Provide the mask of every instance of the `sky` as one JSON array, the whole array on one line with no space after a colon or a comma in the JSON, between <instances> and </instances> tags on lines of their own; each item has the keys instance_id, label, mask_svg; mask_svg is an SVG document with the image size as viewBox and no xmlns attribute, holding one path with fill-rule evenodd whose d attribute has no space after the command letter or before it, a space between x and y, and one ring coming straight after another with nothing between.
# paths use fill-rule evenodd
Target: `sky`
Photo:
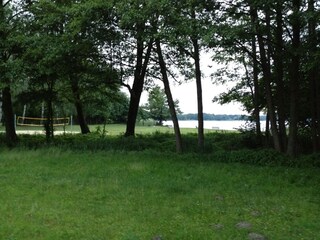
<instances>
[{"instance_id":1,"label":"sky","mask_svg":"<svg viewBox=\"0 0 320 240\"><path fill-rule=\"evenodd\" d=\"M212 99L228 89L228 86L224 86L220 85L219 86L212 84L211 79L209 78L205 78L202 80L203 100L203 112L211 114L247 114L242 109L241 105L238 103L233 103L221 105L217 103L213 103ZM191 113L197 113L197 104L196 81L185 83L180 84L182 85L177 85L171 84L171 89L174 100L179 99L179 106L181 110L184 114ZM141 104L147 103L148 94L147 92L144 92L141 99Z\"/></svg>"},{"instance_id":2,"label":"sky","mask_svg":"<svg viewBox=\"0 0 320 240\"><path fill-rule=\"evenodd\" d=\"M240 103L233 103L221 105L217 103L213 103L212 99L228 89L228 86L220 86L222 85L217 86L213 84L209 78L205 78L202 80L203 102L203 112L213 114L245 114L241 107ZM179 104L180 108L183 113L197 113L197 101L196 84L194 80L193 82L185 83L179 86L171 86L172 90L173 98L179 100Z\"/></svg>"},{"instance_id":3,"label":"sky","mask_svg":"<svg viewBox=\"0 0 320 240\"><path fill-rule=\"evenodd\" d=\"M217 103L213 103L212 100L213 98L218 96L220 93L225 92L232 86L228 85L215 85L213 84L210 76L215 70L219 68L219 65L211 60L210 56L204 54L201 58L202 82L203 106L203 112L210 114L237 114L242 115L247 114L242 108L239 103L233 103L221 105ZM170 85L172 93L174 100L179 100L179 105L180 109L184 114L191 113L197 113L197 103L196 82L195 81L185 82L180 85L174 84L170 80ZM147 103L148 93L144 91L141 97L140 105ZM158 84L163 88L163 85L160 81Z\"/></svg>"},{"instance_id":4,"label":"sky","mask_svg":"<svg viewBox=\"0 0 320 240\"><path fill-rule=\"evenodd\" d=\"M218 64L213 62L209 55L202 55L201 59L202 81L203 107L203 112L211 114L247 114L242 108L239 103L233 103L221 105L217 103L213 103L212 100L213 98L218 96L220 93L225 92L232 86L230 85L217 85L213 84L210 76L213 72L219 68ZM170 83L172 93L174 100L178 99L180 108L183 113L197 113L197 101L196 84L195 80L187 83L183 83L180 85ZM142 96L141 103L142 104L146 103L148 95L145 91Z\"/></svg>"}]
</instances>

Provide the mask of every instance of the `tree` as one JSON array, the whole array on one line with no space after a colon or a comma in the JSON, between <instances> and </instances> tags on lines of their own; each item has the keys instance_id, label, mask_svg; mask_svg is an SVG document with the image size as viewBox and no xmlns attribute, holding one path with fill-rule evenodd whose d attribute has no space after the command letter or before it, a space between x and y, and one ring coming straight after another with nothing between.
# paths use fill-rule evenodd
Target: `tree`
<instances>
[{"instance_id":1,"label":"tree","mask_svg":"<svg viewBox=\"0 0 320 240\"><path fill-rule=\"evenodd\" d=\"M41 1L28 6L27 9L30 14L27 24L27 30L25 33L25 44L24 59L27 73L29 77L28 80L30 90L29 94L46 103L46 119L44 126L45 126L47 141L54 136L53 120L54 112L53 103L57 100L58 94L57 86L59 82L64 76L64 64L63 59L65 47L64 42L66 41L63 37L64 25L66 17L62 8L61 8L54 2Z\"/></svg>"},{"instance_id":2,"label":"tree","mask_svg":"<svg viewBox=\"0 0 320 240\"><path fill-rule=\"evenodd\" d=\"M86 95L98 95L111 89L115 91L119 91L119 83L117 75L108 62L109 60L101 49L108 44L105 43L111 41L116 37L112 33L114 32L111 26L113 21L112 8L111 4L93 0L95 1L74 2L72 1L62 2L41 2L33 3L28 9L32 15L32 21L29 22L30 29L29 42L29 47L26 54L26 62L34 61L32 72L38 72L40 78L33 78L33 81L41 85L41 77L46 78L46 82L51 84L46 89L45 99L48 103L48 110L51 110L52 101L56 100L58 95L65 97L74 103L76 109L78 122L80 124L81 132L85 134L90 132L85 116L84 109L84 100ZM44 46L49 42L51 43L50 47Z\"/></svg>"},{"instance_id":3,"label":"tree","mask_svg":"<svg viewBox=\"0 0 320 240\"><path fill-rule=\"evenodd\" d=\"M134 136L135 132L135 126L137 118L141 95L143 90L152 48L153 44L152 30L149 23L152 19L152 7L147 0L143 1L129 0L131 1L118 1L115 7L119 18L119 27L123 34L123 41L125 41L121 49L129 55L124 59L123 59L121 53L119 54L121 71L123 74L123 65L126 65L129 72L133 74L133 81L132 85L125 83L124 81L129 79L123 79L123 86L127 87L130 94L130 98L126 129L125 136ZM124 64L122 60L127 60ZM133 61L135 65L131 65Z\"/></svg>"},{"instance_id":4,"label":"tree","mask_svg":"<svg viewBox=\"0 0 320 240\"><path fill-rule=\"evenodd\" d=\"M156 120L158 125L162 126L164 121L169 119L171 115L170 116L170 112L167 100L165 91L158 86L154 86L149 93L148 102L146 108L149 112L150 117L155 120ZM175 107L180 113L178 106L178 101L175 101Z\"/></svg>"},{"instance_id":5,"label":"tree","mask_svg":"<svg viewBox=\"0 0 320 240\"><path fill-rule=\"evenodd\" d=\"M127 114L129 105L129 100L126 94L120 91L111 90L108 92L95 92L95 94L85 96L85 99L91 99L87 101L85 106L87 115L88 122L91 124L119 123L126 123Z\"/></svg>"},{"instance_id":6,"label":"tree","mask_svg":"<svg viewBox=\"0 0 320 240\"><path fill-rule=\"evenodd\" d=\"M319 24L316 17L319 17L319 10L317 14L315 7L315 0L309 0L308 3L307 17L308 21L307 56L307 61L309 66L307 72L308 79L310 91L310 102L312 102L311 109L311 127L312 137L313 151L316 152L320 151L320 90L319 75L320 77L317 58L319 58L319 48L317 48L317 43L318 41L316 28Z\"/></svg>"},{"instance_id":7,"label":"tree","mask_svg":"<svg viewBox=\"0 0 320 240\"><path fill-rule=\"evenodd\" d=\"M211 3L213 2L204 0L200 1L184 0L186 1L176 1L172 4L174 9L169 17L168 22L173 30L170 44L175 45L180 54L182 54L193 61L192 66L193 76L196 82L198 117L198 147L201 152L204 148L204 134L203 111L202 88L202 75L200 61L201 50L205 49L205 40L210 31L212 24L211 18L214 13L216 3Z\"/></svg>"},{"instance_id":8,"label":"tree","mask_svg":"<svg viewBox=\"0 0 320 240\"><path fill-rule=\"evenodd\" d=\"M115 91L119 91L119 84L118 75L111 65L109 57L100 49L103 47L110 47L111 43L117 40L118 35L113 27L114 19L113 5L109 2L103 2L93 1L75 3L67 7L65 11L69 18L65 25L63 33L65 41L65 51L63 59L65 63L65 75L68 76L68 80L73 96L73 101L76 107L78 120L83 134L89 133L90 131L86 121L84 110L86 95L90 95L92 101L95 95L103 94L107 94L110 90Z\"/></svg>"},{"instance_id":9,"label":"tree","mask_svg":"<svg viewBox=\"0 0 320 240\"><path fill-rule=\"evenodd\" d=\"M0 88L2 92L2 99L1 97L2 104L2 108L5 125L6 134L6 138L7 142L11 145L15 143L18 138L16 134L15 127L15 122L13 109L12 102L11 91L11 87L13 83L13 78L11 77L15 75L11 67L14 61L15 45L11 38L16 34L12 21L14 13L11 7L11 1L9 0L6 2L2 0L0 2Z\"/></svg>"},{"instance_id":10,"label":"tree","mask_svg":"<svg viewBox=\"0 0 320 240\"><path fill-rule=\"evenodd\" d=\"M313 128L312 132L317 132L318 104L317 92L319 87L314 80L318 73L313 66L318 50L316 32L320 21L316 21L318 9L316 11L314 1L306 1L294 0L289 2L281 0L273 1L261 1L241 0L234 2L230 2L223 5L225 14L221 14L218 35L223 41L218 42L219 48L235 57L239 53L248 55L252 60L251 66L255 71L252 80L257 83L257 79L263 83L264 88L254 87L254 95L262 95L255 99L261 99L260 104L255 103L256 109L260 106L266 109L271 125L271 134L274 148L278 151L285 152L293 157L299 150L299 134ZM317 145L317 134L313 133L313 146ZM289 129L286 128L289 123Z\"/></svg>"},{"instance_id":11,"label":"tree","mask_svg":"<svg viewBox=\"0 0 320 240\"><path fill-rule=\"evenodd\" d=\"M302 23L300 17L301 0L293 0L292 3L291 28L292 26L292 47L290 52L291 58L289 73L290 79L290 83L289 81L290 87L289 89L290 93L290 105L289 128L289 134L288 143L287 154L293 156L297 154L297 147L298 127L298 123L299 119L298 114L299 108L298 103L298 99L300 95L301 84L300 81L301 77L300 73L301 65L300 61L301 61L300 47L301 43L301 33Z\"/></svg>"},{"instance_id":12,"label":"tree","mask_svg":"<svg viewBox=\"0 0 320 240\"><path fill-rule=\"evenodd\" d=\"M160 69L162 76L162 80L164 84L164 91L167 97L170 115L173 122L174 129L176 141L176 149L177 153L181 153L183 149L182 148L182 141L177 114L176 106L178 106L178 101L174 102L170 88L170 86L167 71L168 71L163 55L161 47L161 43L159 38L155 39L156 45L156 50L158 57L160 68ZM181 112L178 108L178 112L182 113Z\"/></svg>"}]
</instances>

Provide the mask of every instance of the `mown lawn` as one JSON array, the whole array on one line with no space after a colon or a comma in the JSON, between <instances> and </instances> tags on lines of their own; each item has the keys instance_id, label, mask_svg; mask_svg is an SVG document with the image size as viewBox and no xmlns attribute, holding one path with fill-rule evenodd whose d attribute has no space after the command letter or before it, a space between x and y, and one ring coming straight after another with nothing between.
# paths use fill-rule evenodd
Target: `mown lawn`
<instances>
[{"instance_id":1,"label":"mown lawn","mask_svg":"<svg viewBox=\"0 0 320 240\"><path fill-rule=\"evenodd\" d=\"M99 152L93 153L65 151L54 148L35 150L5 150L0 156L0 239L34 240L39 239L117 239L121 240L148 239L215 239L219 240L230 239L249 239L249 234L256 233L273 240L320 239L320 193L319 189L320 179L319 169L306 169L275 167L260 167L234 163L227 164L200 160L202 155L176 155L149 151L139 152Z\"/></svg>"},{"instance_id":2,"label":"mown lawn","mask_svg":"<svg viewBox=\"0 0 320 240\"><path fill-rule=\"evenodd\" d=\"M104 129L107 135L121 135L125 133L126 128L126 124L108 124L104 126L102 125L90 125L89 127L91 132L97 132L102 133ZM174 133L174 129L172 127L162 126L137 125L135 129L136 134L148 134L156 132L167 133ZM61 126L55 127L55 131L61 132L65 131L68 133L81 133L80 125L69 125L65 127L65 128ZM16 128L18 135L22 131L28 131L32 133L36 132L39 133L44 133L44 127L17 126ZM198 130L195 128L181 128L181 133L197 133ZM227 132L224 130L220 130L204 129L204 133L215 132ZM3 126L0 126L0 132L4 132L5 130Z\"/></svg>"}]
</instances>

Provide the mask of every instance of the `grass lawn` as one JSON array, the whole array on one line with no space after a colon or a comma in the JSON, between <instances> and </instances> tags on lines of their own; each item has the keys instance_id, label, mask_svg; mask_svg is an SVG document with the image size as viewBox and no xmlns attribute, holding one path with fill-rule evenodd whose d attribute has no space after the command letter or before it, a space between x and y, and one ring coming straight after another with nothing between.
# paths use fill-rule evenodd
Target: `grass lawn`
<instances>
[{"instance_id":1,"label":"grass lawn","mask_svg":"<svg viewBox=\"0 0 320 240\"><path fill-rule=\"evenodd\" d=\"M226 164L200 160L202 155L172 155L148 151L140 152L98 152L94 153L63 151L53 148L38 150L15 150L2 152L0 158L0 239L34 240L39 239L113 239L117 240L172 239L215 239L219 240L230 239L248 239L249 233L257 233L273 240L320 239L320 190L320 178L319 169L306 169L274 167L261 167L232 163Z\"/></svg>"},{"instance_id":2,"label":"grass lawn","mask_svg":"<svg viewBox=\"0 0 320 240\"><path fill-rule=\"evenodd\" d=\"M166 126L147 126L137 125L135 129L136 134L147 134L156 132L167 133L174 133L174 129ZM107 124L105 128L107 135L115 135L124 134L126 129L126 125L124 124ZM67 132L79 133L81 132L80 127L79 125L69 125L64 128L63 126L55 127L55 131L57 131L61 132L65 130ZM43 132L44 134L44 128L42 127L17 126L16 131L17 129L17 133L22 132L20 131L39 132L37 133ZM198 130L195 128L181 128L181 133L197 133ZM97 129L103 130L103 125L90 125L89 127L91 131L91 132L95 132L100 131ZM220 130L204 129L204 133L215 132L225 132L224 130ZM0 126L0 131L4 132L5 130L3 126Z\"/></svg>"},{"instance_id":3,"label":"grass lawn","mask_svg":"<svg viewBox=\"0 0 320 240\"><path fill-rule=\"evenodd\" d=\"M166 127L160 126L145 126L137 125L135 130L137 134L141 134L150 133L157 131L162 132L174 132L173 128ZM124 124L108 124L104 127L108 135L115 135L124 134L126 129L126 125ZM55 127L55 131L63 131L76 133L80 133L81 131L80 126L78 125L67 125L69 126L65 126L65 128L61 126ZM16 130L19 134L19 131L44 131L44 127L38 126L40 127L26 126L17 126ZM91 132L95 132L100 130L101 132L103 129L103 125L90 125L89 127L91 131ZM195 129L186 129L192 132L196 132ZM4 131L4 127L1 127L0 130Z\"/></svg>"}]
</instances>

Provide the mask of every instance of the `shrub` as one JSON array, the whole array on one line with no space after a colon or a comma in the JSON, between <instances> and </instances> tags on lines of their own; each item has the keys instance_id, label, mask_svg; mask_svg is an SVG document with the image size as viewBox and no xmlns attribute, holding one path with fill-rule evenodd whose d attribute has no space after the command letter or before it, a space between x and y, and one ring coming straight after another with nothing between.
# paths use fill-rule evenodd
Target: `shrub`
<instances>
[{"instance_id":1,"label":"shrub","mask_svg":"<svg viewBox=\"0 0 320 240\"><path fill-rule=\"evenodd\" d=\"M291 158L272 149L260 148L247 144L248 138L252 139L253 136L236 133L211 133L206 135L204 152L198 153L197 134L192 133L183 135L183 147L185 155L193 155L197 159L222 162L236 162L256 165L279 166L279 165L297 167L320 167L320 154L303 155L297 158ZM114 136L106 135L102 132L97 131L93 133L84 135L80 134L68 134L56 136L48 143L44 135L20 135L17 147L21 148L34 149L51 147L55 147L62 150L83 151L129 151L133 152L142 151L148 151L157 152L163 154L167 153L170 154L175 154L175 139L174 134L168 132L166 133L156 132L148 134L138 134L134 137ZM3 143L5 139L3 133L0 136L1 143L0 147L7 147Z\"/></svg>"}]
</instances>

